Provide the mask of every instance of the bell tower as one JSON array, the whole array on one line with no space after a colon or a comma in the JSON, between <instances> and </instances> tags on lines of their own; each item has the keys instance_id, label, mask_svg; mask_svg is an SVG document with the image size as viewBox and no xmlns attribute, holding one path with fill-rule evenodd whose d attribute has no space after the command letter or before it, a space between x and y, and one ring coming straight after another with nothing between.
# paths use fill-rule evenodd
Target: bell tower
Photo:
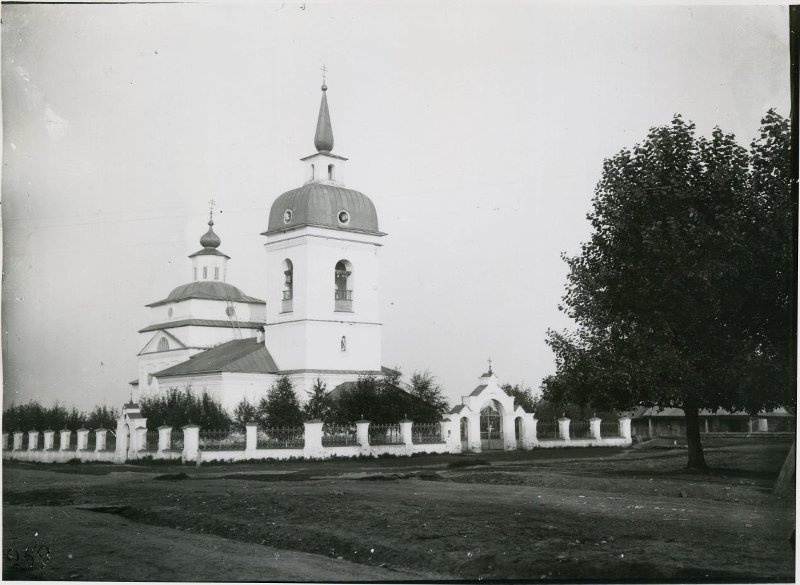
<instances>
[{"instance_id":1,"label":"bell tower","mask_svg":"<svg viewBox=\"0 0 800 585\"><path fill-rule=\"evenodd\" d=\"M379 252L384 233L379 230L375 206L365 194L345 187L342 170L347 159L333 153L333 135L327 99L327 86L323 80L321 101L314 141L317 152L303 158L304 184L279 196L272 205L266 235L267 303L265 343L281 372L294 378L296 389L309 388L317 376L327 382L329 390L340 382L354 380L365 374L381 375L381 325L379 311Z\"/></svg>"}]
</instances>

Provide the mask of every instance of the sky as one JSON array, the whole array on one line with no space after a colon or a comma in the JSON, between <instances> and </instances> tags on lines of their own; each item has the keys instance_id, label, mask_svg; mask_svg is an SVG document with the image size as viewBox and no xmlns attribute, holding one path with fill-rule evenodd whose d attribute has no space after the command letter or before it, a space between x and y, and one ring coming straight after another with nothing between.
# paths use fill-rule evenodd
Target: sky
<instances>
[{"instance_id":1,"label":"sky","mask_svg":"<svg viewBox=\"0 0 800 585\"><path fill-rule=\"evenodd\" d=\"M716 124L749 146L768 107L790 114L788 8L777 6L601 6L545 4L519 1L328 2L288 1L257 4L2 5L2 88L3 396L5 404L36 400L90 408L97 403L120 407L137 375L137 354L148 340L136 332L151 321L145 304L164 298L175 286L191 281L189 254L199 249L212 196L218 203L215 229L230 260L227 280L251 296L266 297L264 232L273 199L303 182L301 157L311 154L320 98L321 68L325 64L336 154L348 157L345 184L366 194L375 202L382 232L381 283L384 364L409 373L428 370L437 377L451 403L472 390L489 360L501 381L537 387L555 368L545 331L573 326L558 309L568 273L560 254L575 255L591 232L586 218L604 159L643 140L651 127L666 124L679 112L707 136Z\"/></svg>"}]
</instances>

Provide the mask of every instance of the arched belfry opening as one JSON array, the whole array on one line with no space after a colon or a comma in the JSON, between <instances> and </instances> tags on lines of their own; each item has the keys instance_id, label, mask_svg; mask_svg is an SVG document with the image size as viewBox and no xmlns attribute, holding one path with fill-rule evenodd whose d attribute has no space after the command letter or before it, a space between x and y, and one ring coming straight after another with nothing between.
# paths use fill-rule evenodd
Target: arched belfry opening
<instances>
[{"instance_id":1,"label":"arched belfry opening","mask_svg":"<svg viewBox=\"0 0 800 585\"><path fill-rule=\"evenodd\" d=\"M284 275L282 296L282 312L293 312L293 265L290 259L285 259L282 264L282 270Z\"/></svg>"},{"instance_id":2,"label":"arched belfry opening","mask_svg":"<svg viewBox=\"0 0 800 585\"><path fill-rule=\"evenodd\" d=\"M329 164L328 167L328 180L330 181L334 181L335 179L335 172L334 174L335 167L333 164Z\"/></svg>"},{"instance_id":3,"label":"arched belfry opening","mask_svg":"<svg viewBox=\"0 0 800 585\"><path fill-rule=\"evenodd\" d=\"M352 293L353 289L353 275L352 264L346 260L341 260L336 263L334 276L335 286L334 298L335 302L335 311L346 312L352 312L353 308L353 297Z\"/></svg>"}]
</instances>

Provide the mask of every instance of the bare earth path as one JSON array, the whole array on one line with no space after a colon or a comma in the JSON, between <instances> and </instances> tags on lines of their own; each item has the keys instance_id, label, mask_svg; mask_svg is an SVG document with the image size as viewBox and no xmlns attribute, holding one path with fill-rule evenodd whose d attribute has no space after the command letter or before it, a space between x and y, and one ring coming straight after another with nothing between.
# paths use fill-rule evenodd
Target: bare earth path
<instances>
[{"instance_id":1,"label":"bare earth path","mask_svg":"<svg viewBox=\"0 0 800 585\"><path fill-rule=\"evenodd\" d=\"M710 476L685 474L685 451L658 449L604 450L574 449L474 456L438 456L361 461L265 463L211 466L148 466L3 464L4 546L24 550L42 542L52 548L49 564L29 570L5 560L2 576L13 579L315 581L450 579L598 580L717 581L794 581L794 553L788 540L795 523L794 494L783 500L769 492L790 444L761 441L721 443L708 447L707 458L716 469Z\"/></svg>"}]
</instances>

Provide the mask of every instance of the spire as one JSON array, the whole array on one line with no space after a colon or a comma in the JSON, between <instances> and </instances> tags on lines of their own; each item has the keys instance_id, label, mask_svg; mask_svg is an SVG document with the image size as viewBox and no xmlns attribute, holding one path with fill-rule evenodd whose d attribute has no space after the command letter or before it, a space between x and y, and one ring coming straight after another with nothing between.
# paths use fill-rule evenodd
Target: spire
<instances>
[{"instance_id":1,"label":"spire","mask_svg":"<svg viewBox=\"0 0 800 585\"><path fill-rule=\"evenodd\" d=\"M325 75L328 69L324 66L322 67L323 75L323 83L321 87L322 93L323 91L321 102L315 136L314 142L315 146L319 152L330 152L333 148L334 143L330 117L326 96L327 86L325 80Z\"/></svg>"}]
</instances>

